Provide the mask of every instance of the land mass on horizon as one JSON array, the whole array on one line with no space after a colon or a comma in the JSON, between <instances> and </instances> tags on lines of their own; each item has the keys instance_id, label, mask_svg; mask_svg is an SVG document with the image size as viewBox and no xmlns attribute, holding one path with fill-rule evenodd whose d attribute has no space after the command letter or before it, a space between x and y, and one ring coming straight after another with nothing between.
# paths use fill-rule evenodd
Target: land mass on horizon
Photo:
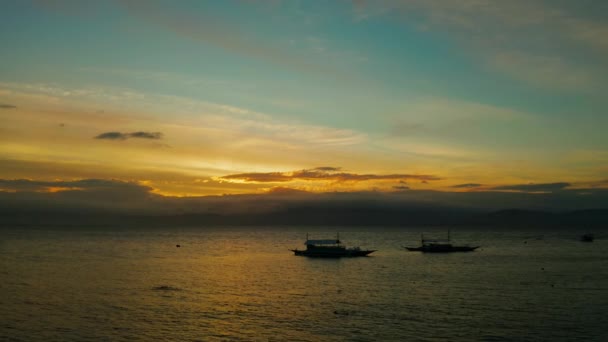
<instances>
[{"instance_id":1,"label":"land mass on horizon","mask_svg":"<svg viewBox=\"0 0 608 342\"><path fill-rule=\"evenodd\" d=\"M179 227L188 226L192 227L219 226L396 226L400 227L423 226L474 226L499 227L608 227L608 209L593 209L557 212L511 209L495 211L451 210L442 209L372 208L365 209L353 207L330 208L306 206L263 213L218 214L206 213L172 214L162 215L130 215L126 214L74 211L34 211L0 212L0 227L67 227L90 226L123 226L128 227L153 226Z\"/></svg>"}]
</instances>

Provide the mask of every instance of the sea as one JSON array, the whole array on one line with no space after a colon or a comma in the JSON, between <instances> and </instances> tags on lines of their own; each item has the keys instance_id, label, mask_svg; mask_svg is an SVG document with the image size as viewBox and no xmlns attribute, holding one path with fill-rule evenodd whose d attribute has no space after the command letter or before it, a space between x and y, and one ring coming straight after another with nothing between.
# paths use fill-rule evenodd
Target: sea
<instances>
[{"instance_id":1,"label":"sea","mask_svg":"<svg viewBox=\"0 0 608 342\"><path fill-rule=\"evenodd\" d=\"M407 251L401 246L417 246L422 232L427 237L445 238L446 227L285 227L191 227L187 228L105 227L17 227L0 229L0 341L608 341L608 231L595 231L595 242L580 242L579 235L588 232L580 228L517 228L451 227L452 242L481 246L477 251L465 253L429 254ZM322 259L296 256L288 249L303 248L307 232L311 238L334 238L338 232L344 244L377 250L368 257L333 259Z\"/></svg>"}]
</instances>

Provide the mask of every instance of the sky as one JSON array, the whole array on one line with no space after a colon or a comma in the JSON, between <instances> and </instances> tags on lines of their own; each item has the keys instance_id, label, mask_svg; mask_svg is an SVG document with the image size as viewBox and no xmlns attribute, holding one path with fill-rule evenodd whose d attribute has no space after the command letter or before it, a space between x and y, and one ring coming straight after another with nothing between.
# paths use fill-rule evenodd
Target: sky
<instances>
[{"instance_id":1,"label":"sky","mask_svg":"<svg viewBox=\"0 0 608 342\"><path fill-rule=\"evenodd\" d=\"M0 190L4 195L27 194L43 196L84 194L92 188L129 189L164 198L260 194L345 193L400 194L427 198L429 193L448 198L451 193L555 194L586 207L606 207L605 194L608 189L608 97L608 3L601 1L382 0L376 1L148 1L126 0L90 1L65 0L31 1L3 1L0 24Z\"/></svg>"}]
</instances>

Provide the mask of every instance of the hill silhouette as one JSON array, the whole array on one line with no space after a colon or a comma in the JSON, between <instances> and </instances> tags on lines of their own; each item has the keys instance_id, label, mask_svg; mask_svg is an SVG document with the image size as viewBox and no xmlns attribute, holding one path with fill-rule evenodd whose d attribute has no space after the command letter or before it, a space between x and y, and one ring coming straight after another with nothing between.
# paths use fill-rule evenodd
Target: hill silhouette
<instances>
[{"instance_id":1,"label":"hill silhouette","mask_svg":"<svg viewBox=\"0 0 608 342\"><path fill-rule=\"evenodd\" d=\"M348 206L322 206L304 205L284 208L270 212L222 214L210 213L196 213L153 215L131 215L108 212L86 211L34 211L0 212L0 226L176 226L282 226L286 225L297 226L434 226L456 225L501 227L540 226L608 226L608 209L596 209L555 212L518 209L514 208L496 211L484 211L438 207L424 208Z\"/></svg>"}]
</instances>

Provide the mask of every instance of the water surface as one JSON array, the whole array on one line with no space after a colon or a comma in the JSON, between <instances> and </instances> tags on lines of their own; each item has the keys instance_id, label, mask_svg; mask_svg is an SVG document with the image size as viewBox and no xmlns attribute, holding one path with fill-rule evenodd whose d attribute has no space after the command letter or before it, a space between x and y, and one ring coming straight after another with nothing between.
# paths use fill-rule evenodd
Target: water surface
<instances>
[{"instance_id":1,"label":"water surface","mask_svg":"<svg viewBox=\"0 0 608 342\"><path fill-rule=\"evenodd\" d=\"M301 246L307 231L314 238L332 238L337 228L254 227L167 229L84 228L78 229L1 229L0 249L0 340L79 340L290 341L360 341L527 340L600 341L608 339L608 242L599 231L595 243L583 243L576 239L583 231L562 229L557 231L536 229L516 230L452 229L452 239L483 247L473 253L427 254L404 251L400 245L417 245L422 231L441 237L446 231L427 228L339 228L342 240L350 244L379 250L370 257L346 259L315 259L294 256L288 249Z\"/></svg>"}]
</instances>

